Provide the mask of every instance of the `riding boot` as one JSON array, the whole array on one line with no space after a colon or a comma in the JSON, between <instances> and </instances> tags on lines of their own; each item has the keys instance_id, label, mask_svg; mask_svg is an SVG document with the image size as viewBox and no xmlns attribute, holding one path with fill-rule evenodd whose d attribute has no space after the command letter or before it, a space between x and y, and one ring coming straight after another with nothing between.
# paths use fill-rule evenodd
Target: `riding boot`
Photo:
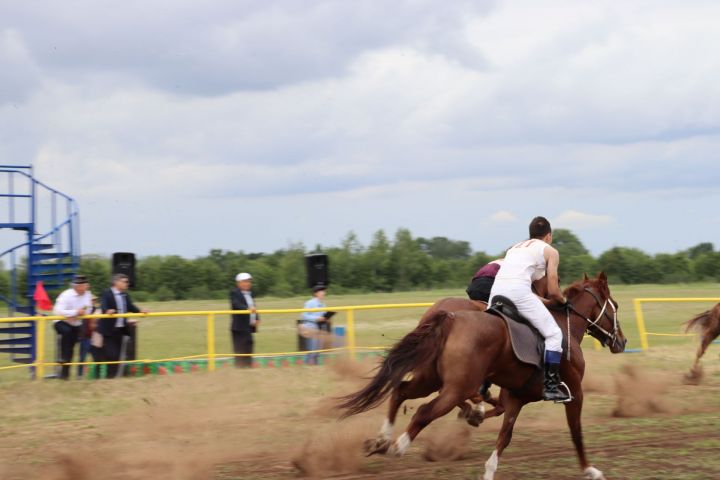
<instances>
[{"instance_id":1,"label":"riding boot","mask_svg":"<svg viewBox=\"0 0 720 480\"><path fill-rule=\"evenodd\" d=\"M491 397L489 390L493 383L489 381L485 381L484 383L478 392L478 393L484 401L488 401Z\"/></svg>"},{"instance_id":2,"label":"riding boot","mask_svg":"<svg viewBox=\"0 0 720 480\"><path fill-rule=\"evenodd\" d=\"M560 363L551 363L545 362L545 376L544 383L543 400L547 401L562 402L568 402L572 400L568 386L561 381L560 374Z\"/></svg>"}]
</instances>

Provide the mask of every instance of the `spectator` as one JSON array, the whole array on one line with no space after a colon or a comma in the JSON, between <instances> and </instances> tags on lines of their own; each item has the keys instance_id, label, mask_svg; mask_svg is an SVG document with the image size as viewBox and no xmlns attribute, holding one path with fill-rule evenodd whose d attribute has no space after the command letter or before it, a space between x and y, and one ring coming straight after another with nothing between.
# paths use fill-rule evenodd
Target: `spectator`
<instances>
[{"instance_id":1,"label":"spectator","mask_svg":"<svg viewBox=\"0 0 720 480\"><path fill-rule=\"evenodd\" d=\"M490 292L494 283L496 276L502 265L503 259L497 259L490 262L479 269L472 278L471 282L466 291L470 299L487 303L489 299Z\"/></svg>"},{"instance_id":2,"label":"spectator","mask_svg":"<svg viewBox=\"0 0 720 480\"><path fill-rule=\"evenodd\" d=\"M307 345L311 352L320 349L321 345L321 325L327 321L326 316L327 312L320 311L318 312L302 312L301 335L309 339ZM324 302L326 295L327 287L322 285L316 285L312 290L313 297L304 303L304 308L323 308L326 306ZM309 353L306 357L306 363L313 365L318 363L319 352Z\"/></svg>"},{"instance_id":3,"label":"spectator","mask_svg":"<svg viewBox=\"0 0 720 480\"><path fill-rule=\"evenodd\" d=\"M129 325L136 323L136 319L130 319L123 317L116 318L104 318L99 320L97 324L97 330L102 336L102 348L101 353L103 360L111 362L120 361L123 356L123 347L126 342L125 336L129 336ZM111 288L104 291L101 297L101 310L102 314L148 313L148 310L137 307L132 301L127 292L129 281L128 276L123 274L113 274L111 281ZM118 376L119 364L108 364L107 377L112 378Z\"/></svg>"},{"instance_id":4,"label":"spectator","mask_svg":"<svg viewBox=\"0 0 720 480\"><path fill-rule=\"evenodd\" d=\"M66 363L72 363L75 345L78 341L82 322L80 317L88 313L92 307L92 298L87 277L83 275L74 275L70 288L64 291L58 296L53 310L55 314L65 318L54 323L54 328L59 336L60 352L59 360L62 365L60 378L68 381L70 373L70 366Z\"/></svg>"},{"instance_id":5,"label":"spectator","mask_svg":"<svg viewBox=\"0 0 720 480\"><path fill-rule=\"evenodd\" d=\"M79 362L85 362L88 354L92 351L91 340L92 333L95 329L97 319L93 318L83 318L79 334ZM98 297L92 294L92 304L90 308L86 313L89 315L100 311ZM85 370L85 365L78 365L78 377L82 377ZM92 354L94 361L97 361L94 354Z\"/></svg>"},{"instance_id":6,"label":"spectator","mask_svg":"<svg viewBox=\"0 0 720 480\"><path fill-rule=\"evenodd\" d=\"M251 291L252 285L252 277L249 273L243 272L236 276L236 287L230 291L230 301L232 310L248 310L252 313L246 314L232 314L231 331L233 350L235 354L252 354L254 345L253 333L256 333L260 320L256 310L256 304ZM239 368L246 368L252 366L252 356L235 356L235 366Z\"/></svg>"}]
</instances>

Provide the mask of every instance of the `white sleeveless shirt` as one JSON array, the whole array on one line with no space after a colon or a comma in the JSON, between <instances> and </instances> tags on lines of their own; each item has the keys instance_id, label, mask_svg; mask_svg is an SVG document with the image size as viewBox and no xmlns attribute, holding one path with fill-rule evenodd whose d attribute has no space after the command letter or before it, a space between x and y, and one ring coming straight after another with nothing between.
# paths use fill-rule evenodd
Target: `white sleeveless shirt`
<instances>
[{"instance_id":1,"label":"white sleeveless shirt","mask_svg":"<svg viewBox=\"0 0 720 480\"><path fill-rule=\"evenodd\" d=\"M544 257L544 251L548 244L538 239L531 239L519 243L507 250L503 263L496 277L496 282L508 281L514 283L521 283L526 284L529 289L532 282L545 276L546 270L546 261Z\"/></svg>"}]
</instances>

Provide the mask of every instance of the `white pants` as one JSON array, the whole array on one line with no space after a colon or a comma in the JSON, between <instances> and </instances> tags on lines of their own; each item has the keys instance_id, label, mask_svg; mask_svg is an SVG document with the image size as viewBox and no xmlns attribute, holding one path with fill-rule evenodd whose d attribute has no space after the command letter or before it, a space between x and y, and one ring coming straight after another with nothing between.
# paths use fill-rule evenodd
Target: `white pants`
<instances>
[{"instance_id":1,"label":"white pants","mask_svg":"<svg viewBox=\"0 0 720 480\"><path fill-rule=\"evenodd\" d=\"M494 295L501 295L510 299L515 305L519 313L529 321L539 332L545 339L545 347L547 351L562 352L562 332L555 320L542 302L531 290L529 286L521 283L501 282L496 282L492 288L490 296L490 304L492 304Z\"/></svg>"}]
</instances>

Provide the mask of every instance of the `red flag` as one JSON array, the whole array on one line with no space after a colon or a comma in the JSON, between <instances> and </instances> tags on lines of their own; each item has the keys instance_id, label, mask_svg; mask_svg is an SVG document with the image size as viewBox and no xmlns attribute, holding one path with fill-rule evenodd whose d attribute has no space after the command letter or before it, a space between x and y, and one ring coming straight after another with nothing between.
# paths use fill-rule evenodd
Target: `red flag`
<instances>
[{"instance_id":1,"label":"red flag","mask_svg":"<svg viewBox=\"0 0 720 480\"><path fill-rule=\"evenodd\" d=\"M33 297L36 303L38 309L47 311L52 310L53 306L51 301L45 289L42 281L37 281L35 291Z\"/></svg>"}]
</instances>

